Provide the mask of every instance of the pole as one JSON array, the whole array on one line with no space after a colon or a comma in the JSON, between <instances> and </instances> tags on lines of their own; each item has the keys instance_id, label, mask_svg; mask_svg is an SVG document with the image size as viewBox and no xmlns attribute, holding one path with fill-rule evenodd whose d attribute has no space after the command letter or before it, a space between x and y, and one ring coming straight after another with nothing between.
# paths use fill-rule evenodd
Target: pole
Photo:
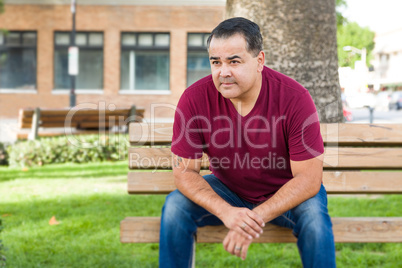
<instances>
[{"instance_id":1,"label":"pole","mask_svg":"<svg viewBox=\"0 0 402 268\"><path fill-rule=\"evenodd\" d=\"M374 109L376 108L372 107L368 107L370 115L369 120L371 125L372 124L373 124L374 115L373 112L374 114Z\"/></svg>"},{"instance_id":2,"label":"pole","mask_svg":"<svg viewBox=\"0 0 402 268\"><path fill-rule=\"evenodd\" d=\"M71 46L75 47L75 39L76 31L75 33L76 27L75 23L76 9L76 0L72 0L71 2L72 22L71 41ZM71 83L70 98L70 107L72 107L76 106L76 97L75 93L76 81L76 75L74 75L70 74Z\"/></svg>"}]
</instances>

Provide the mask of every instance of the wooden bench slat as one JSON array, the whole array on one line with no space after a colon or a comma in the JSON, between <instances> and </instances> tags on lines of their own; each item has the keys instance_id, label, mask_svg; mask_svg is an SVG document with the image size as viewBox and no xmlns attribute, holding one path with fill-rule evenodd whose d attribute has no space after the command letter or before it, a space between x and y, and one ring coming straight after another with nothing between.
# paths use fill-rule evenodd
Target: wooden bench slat
<instances>
[{"instance_id":1,"label":"wooden bench slat","mask_svg":"<svg viewBox=\"0 0 402 268\"><path fill-rule=\"evenodd\" d=\"M81 120L75 119L70 122L67 127L76 127L80 126L82 128L97 128L102 127L121 126L126 125L125 119L121 120L120 119L116 119L113 121L109 120L111 119L106 117L105 122L99 122L99 120ZM63 118L62 120L54 120L44 121L40 120L39 127L44 128L56 128L65 127L66 122L65 122ZM29 128L31 127L31 123L27 124L23 123L22 128Z\"/></svg>"},{"instance_id":2,"label":"wooden bench slat","mask_svg":"<svg viewBox=\"0 0 402 268\"><path fill-rule=\"evenodd\" d=\"M370 148L326 147L324 155L324 168L339 168L362 169L383 169L392 168L401 169L402 159L401 148Z\"/></svg>"},{"instance_id":3,"label":"wooden bench slat","mask_svg":"<svg viewBox=\"0 0 402 268\"><path fill-rule=\"evenodd\" d=\"M77 122L77 127L85 129L86 128L106 128L122 126L126 125L124 121L124 120L119 122L119 121L115 120L117 121L112 122L108 120L104 122L99 123L101 122L97 121L99 122L93 121L81 122Z\"/></svg>"},{"instance_id":4,"label":"wooden bench slat","mask_svg":"<svg viewBox=\"0 0 402 268\"><path fill-rule=\"evenodd\" d=\"M74 120L80 120L97 121L101 117L99 114L74 114L71 116L70 114L71 119ZM42 116L41 114L41 120L45 121L46 122L51 122L64 121L67 117L67 113L63 115L51 116ZM122 118L126 119L130 115L127 113L123 113L125 114L108 114L102 115L102 116L107 118L109 117L113 117L117 119ZM21 119L24 124L28 124L32 122L32 116L30 117L25 117Z\"/></svg>"},{"instance_id":5,"label":"wooden bench slat","mask_svg":"<svg viewBox=\"0 0 402 268\"><path fill-rule=\"evenodd\" d=\"M351 144L355 145L359 143L363 145L388 144L393 144L402 145L402 124L345 124L320 124L321 132L324 142L331 143Z\"/></svg>"},{"instance_id":6,"label":"wooden bench slat","mask_svg":"<svg viewBox=\"0 0 402 268\"><path fill-rule=\"evenodd\" d=\"M93 121L89 127L96 127L96 123L99 124L99 117L104 116L107 118L111 117L115 117L116 125L122 117L124 117L123 121L127 119L130 114L131 108L117 108L113 111L109 110L87 109L79 109L75 110L66 108L67 109L41 109L40 112L41 113L40 117L41 127L64 127L64 123L66 119L67 115L72 115L71 122L72 120L72 127L76 126L78 122L86 124L86 121ZM32 118L34 113L34 109L20 109L19 114L19 128L31 128L32 122ZM143 118L143 116L145 109L141 107L136 107L136 116L139 118Z\"/></svg>"},{"instance_id":7,"label":"wooden bench slat","mask_svg":"<svg viewBox=\"0 0 402 268\"><path fill-rule=\"evenodd\" d=\"M371 171L367 172L345 171L323 171L323 181L328 193L333 194L398 194L402 193L402 171Z\"/></svg>"},{"instance_id":8,"label":"wooden bench slat","mask_svg":"<svg viewBox=\"0 0 402 268\"><path fill-rule=\"evenodd\" d=\"M51 131L49 132L40 132L39 131L38 136L43 137L47 137L64 136L68 136L65 131ZM72 130L71 134L75 136L76 135L100 134L99 130L87 130L83 131L77 130ZM22 140L27 139L29 134L30 133L24 133L21 132L17 133L17 139Z\"/></svg>"},{"instance_id":9,"label":"wooden bench slat","mask_svg":"<svg viewBox=\"0 0 402 268\"><path fill-rule=\"evenodd\" d=\"M91 109L85 108L81 109L67 108L52 109L48 108L41 108L41 115L46 116L63 116L67 114L71 111L74 111L74 115L95 115L99 114L99 109ZM130 112L131 107L127 108L117 108L113 110L109 110L109 109L104 110L100 110L106 114L114 115L125 114L126 114ZM20 109L20 116L25 117L30 117L34 114L34 109L32 108L27 108L23 109ZM140 113L140 114L144 113L145 109L146 108L140 107L136 107L136 113Z\"/></svg>"},{"instance_id":10,"label":"wooden bench slat","mask_svg":"<svg viewBox=\"0 0 402 268\"><path fill-rule=\"evenodd\" d=\"M87 115L81 114L83 115L73 115L72 120L89 121L99 121L100 116L98 115ZM51 116L45 117L47 116L41 116L41 120L45 122L54 122L65 121L66 117L66 115L61 115L59 116ZM107 114L103 117L108 118L114 118L116 122L119 119L124 119L124 120L128 118L128 114L119 114L115 115L109 114ZM24 124L28 124L32 123L32 117L26 117L28 118L23 118L22 121Z\"/></svg>"},{"instance_id":11,"label":"wooden bench slat","mask_svg":"<svg viewBox=\"0 0 402 268\"><path fill-rule=\"evenodd\" d=\"M323 181L327 191L330 194L383 194L402 193L402 172L367 172L341 171L325 171L323 174ZM128 177L128 193L133 194L168 194L176 189L174 182L174 176L172 172L129 172ZM204 175L212 173L208 171L203 171L199 174Z\"/></svg>"},{"instance_id":12,"label":"wooden bench slat","mask_svg":"<svg viewBox=\"0 0 402 268\"><path fill-rule=\"evenodd\" d=\"M335 242L394 242L398 243L402 242L402 218L398 217L357 217L355 218L330 218L332 219ZM129 217L120 222L120 241L123 243L159 243L160 217ZM266 224L264 228L264 232L260 238L255 240L256 243L284 243L296 241L291 232L291 230L270 224ZM228 232L225 226L206 226L198 229L197 236L197 242L204 243L221 243Z\"/></svg>"},{"instance_id":13,"label":"wooden bench slat","mask_svg":"<svg viewBox=\"0 0 402 268\"><path fill-rule=\"evenodd\" d=\"M321 124L321 133L325 143L337 143L345 145L357 144L364 145L374 145L379 144L386 145L402 144L402 124L373 124L369 125L365 124ZM173 131L172 129L173 123L156 123L152 125L145 123L131 123L129 127L130 137L130 141L133 145L138 144L162 144L171 143Z\"/></svg>"},{"instance_id":14,"label":"wooden bench slat","mask_svg":"<svg viewBox=\"0 0 402 268\"><path fill-rule=\"evenodd\" d=\"M104 124L99 124L99 122L80 122L72 121L69 125L68 123L68 127L77 128L75 127L81 126L81 128L87 128L94 127L92 128L99 127L107 127L110 125L109 124L105 122ZM57 122L41 122L39 125L40 128L62 128L65 126L65 122L64 121L61 121Z\"/></svg>"},{"instance_id":15,"label":"wooden bench slat","mask_svg":"<svg viewBox=\"0 0 402 268\"><path fill-rule=\"evenodd\" d=\"M172 156L170 147L150 148L142 148L129 148L129 168L132 169L172 169ZM203 154L202 168L206 170L209 166L208 156L205 154Z\"/></svg>"},{"instance_id":16,"label":"wooden bench slat","mask_svg":"<svg viewBox=\"0 0 402 268\"><path fill-rule=\"evenodd\" d=\"M174 177L173 172L169 171L165 172L128 172L128 182L127 189L129 194L168 194L176 189L174 182ZM200 172L201 175L206 175L212 173L205 170Z\"/></svg>"},{"instance_id":17,"label":"wooden bench slat","mask_svg":"<svg viewBox=\"0 0 402 268\"><path fill-rule=\"evenodd\" d=\"M397 168L401 169L402 157L400 148L359 148L337 147L325 147L324 168L329 169L388 169ZM171 153L170 148L156 148L134 147L129 149L129 169L172 169ZM202 168L208 168L207 156L205 154Z\"/></svg>"},{"instance_id":18,"label":"wooden bench slat","mask_svg":"<svg viewBox=\"0 0 402 268\"><path fill-rule=\"evenodd\" d=\"M140 144L148 145L149 144L168 144L172 142L173 128L173 123L157 123L153 124L143 123L129 123L129 140L133 145Z\"/></svg>"}]
</instances>

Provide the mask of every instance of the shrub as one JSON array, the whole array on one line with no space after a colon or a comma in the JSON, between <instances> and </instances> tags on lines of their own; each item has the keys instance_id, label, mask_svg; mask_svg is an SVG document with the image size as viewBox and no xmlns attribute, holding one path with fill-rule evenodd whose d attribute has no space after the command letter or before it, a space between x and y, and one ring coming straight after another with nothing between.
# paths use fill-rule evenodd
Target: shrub
<instances>
[{"instance_id":1,"label":"shrub","mask_svg":"<svg viewBox=\"0 0 402 268\"><path fill-rule=\"evenodd\" d=\"M0 142L0 165L8 165L8 158L7 145L3 143Z\"/></svg>"},{"instance_id":2,"label":"shrub","mask_svg":"<svg viewBox=\"0 0 402 268\"><path fill-rule=\"evenodd\" d=\"M128 146L127 135L120 135L116 134L107 136L95 135L66 136L46 138L42 138L38 140L18 142L8 148L9 158L9 163L11 167L20 166L20 167L58 163L83 163L105 161L110 161L123 160L127 158L127 148Z\"/></svg>"}]
</instances>

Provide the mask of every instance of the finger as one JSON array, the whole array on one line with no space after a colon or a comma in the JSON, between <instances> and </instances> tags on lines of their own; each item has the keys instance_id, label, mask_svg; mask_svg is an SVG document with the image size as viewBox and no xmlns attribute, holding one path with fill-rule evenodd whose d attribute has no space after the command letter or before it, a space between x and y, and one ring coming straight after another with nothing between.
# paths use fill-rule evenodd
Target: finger
<instances>
[{"instance_id":1,"label":"finger","mask_svg":"<svg viewBox=\"0 0 402 268\"><path fill-rule=\"evenodd\" d=\"M262 228L260 227L254 222L250 220L244 222L240 227L248 234L255 238L259 238L259 237L262 232Z\"/></svg>"},{"instance_id":2,"label":"finger","mask_svg":"<svg viewBox=\"0 0 402 268\"><path fill-rule=\"evenodd\" d=\"M234 234L234 239L232 240L236 241L235 244L234 248L234 252L232 253L238 257L242 256L241 255L242 246L244 239L237 234Z\"/></svg>"},{"instance_id":3,"label":"finger","mask_svg":"<svg viewBox=\"0 0 402 268\"><path fill-rule=\"evenodd\" d=\"M234 247L232 244L234 243L231 243L231 238L230 240L229 236L227 236L224 241L223 245L225 250L229 253L232 254L233 250L233 246Z\"/></svg>"},{"instance_id":4,"label":"finger","mask_svg":"<svg viewBox=\"0 0 402 268\"><path fill-rule=\"evenodd\" d=\"M242 248L240 245L236 245L235 248L234 252L237 257L240 257L241 256Z\"/></svg>"},{"instance_id":5,"label":"finger","mask_svg":"<svg viewBox=\"0 0 402 268\"><path fill-rule=\"evenodd\" d=\"M253 238L259 238L262 233L263 233L263 229L255 222L249 218L247 218L247 219L243 221L244 222L240 224L240 228L246 233ZM248 238L250 239L249 236Z\"/></svg>"},{"instance_id":6,"label":"finger","mask_svg":"<svg viewBox=\"0 0 402 268\"><path fill-rule=\"evenodd\" d=\"M227 252L228 252L233 255L235 254L235 241L232 240L234 239L230 239L230 243L229 241L227 248Z\"/></svg>"},{"instance_id":7,"label":"finger","mask_svg":"<svg viewBox=\"0 0 402 268\"><path fill-rule=\"evenodd\" d=\"M251 210L250 209L247 213L248 216L260 226L258 227L264 227L265 225L265 223L262 217L258 214Z\"/></svg>"},{"instance_id":8,"label":"finger","mask_svg":"<svg viewBox=\"0 0 402 268\"><path fill-rule=\"evenodd\" d=\"M226 251L228 251L228 248L230 239L229 238L228 239L229 235L227 235L224 240L223 242L223 246Z\"/></svg>"},{"instance_id":9,"label":"finger","mask_svg":"<svg viewBox=\"0 0 402 268\"><path fill-rule=\"evenodd\" d=\"M235 229L237 233L238 233L244 237L245 238L250 240L253 239L253 235L255 238L256 233L254 232L251 233L251 234L245 230L247 228L242 228L243 226L238 225L236 229Z\"/></svg>"},{"instance_id":10,"label":"finger","mask_svg":"<svg viewBox=\"0 0 402 268\"><path fill-rule=\"evenodd\" d=\"M259 215L252 211L249 211L247 214L249 218L248 219L246 222L254 231L260 234L263 232L263 231L262 227L266 226L263 220Z\"/></svg>"},{"instance_id":11,"label":"finger","mask_svg":"<svg viewBox=\"0 0 402 268\"><path fill-rule=\"evenodd\" d=\"M241 252L241 256L240 256L242 260L245 260L246 259L248 250L250 243L247 243L243 245L242 248Z\"/></svg>"}]
</instances>

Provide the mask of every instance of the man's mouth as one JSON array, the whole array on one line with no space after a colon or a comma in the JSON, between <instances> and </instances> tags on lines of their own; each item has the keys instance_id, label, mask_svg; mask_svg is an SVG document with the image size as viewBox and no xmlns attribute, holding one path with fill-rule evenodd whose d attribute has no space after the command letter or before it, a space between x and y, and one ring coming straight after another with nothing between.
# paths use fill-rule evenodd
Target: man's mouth
<instances>
[{"instance_id":1,"label":"man's mouth","mask_svg":"<svg viewBox=\"0 0 402 268\"><path fill-rule=\"evenodd\" d=\"M235 83L235 80L232 78L220 78L219 80L221 84L226 85L230 85Z\"/></svg>"}]
</instances>

